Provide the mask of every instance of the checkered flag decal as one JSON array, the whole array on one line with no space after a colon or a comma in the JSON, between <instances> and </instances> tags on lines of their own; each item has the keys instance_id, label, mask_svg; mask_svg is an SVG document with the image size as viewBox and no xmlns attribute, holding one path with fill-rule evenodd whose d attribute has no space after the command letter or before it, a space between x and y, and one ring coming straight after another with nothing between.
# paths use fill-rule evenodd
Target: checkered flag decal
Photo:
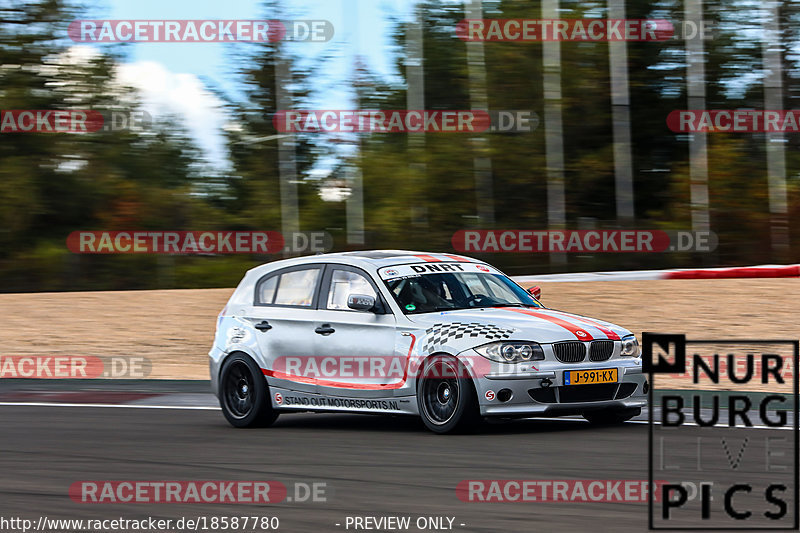
<instances>
[{"instance_id":1,"label":"checkered flag decal","mask_svg":"<svg viewBox=\"0 0 800 533\"><path fill-rule=\"evenodd\" d=\"M506 329L490 324L453 322L445 324L437 324L426 330L426 340L423 346L423 353L430 353L435 348L446 344L452 339L456 340L464 338L474 338L481 337L489 340L506 339L516 330L512 329Z\"/></svg>"}]
</instances>

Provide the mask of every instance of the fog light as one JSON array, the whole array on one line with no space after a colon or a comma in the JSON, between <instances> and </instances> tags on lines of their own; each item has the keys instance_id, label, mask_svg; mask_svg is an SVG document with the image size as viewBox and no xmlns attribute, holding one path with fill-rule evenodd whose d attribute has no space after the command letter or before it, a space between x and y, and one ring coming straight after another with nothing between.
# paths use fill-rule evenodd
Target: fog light
<instances>
[{"instance_id":1,"label":"fog light","mask_svg":"<svg viewBox=\"0 0 800 533\"><path fill-rule=\"evenodd\" d=\"M513 396L512 390L508 389L501 389L497 394L497 399L501 402L506 402L510 400Z\"/></svg>"},{"instance_id":2,"label":"fog light","mask_svg":"<svg viewBox=\"0 0 800 533\"><path fill-rule=\"evenodd\" d=\"M647 394L649 390L649 384L647 380L646 379L642 387L642 390L644 394Z\"/></svg>"},{"instance_id":3,"label":"fog light","mask_svg":"<svg viewBox=\"0 0 800 533\"><path fill-rule=\"evenodd\" d=\"M552 385L552 381L548 378L545 378L540 381L540 386L544 388L547 388L551 386Z\"/></svg>"}]
</instances>

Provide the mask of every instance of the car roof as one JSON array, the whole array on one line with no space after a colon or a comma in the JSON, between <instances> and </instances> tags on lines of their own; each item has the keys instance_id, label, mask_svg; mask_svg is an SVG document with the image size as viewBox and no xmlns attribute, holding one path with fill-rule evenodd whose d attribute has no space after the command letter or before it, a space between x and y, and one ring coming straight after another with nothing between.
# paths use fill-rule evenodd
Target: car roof
<instances>
[{"instance_id":1,"label":"car roof","mask_svg":"<svg viewBox=\"0 0 800 533\"><path fill-rule=\"evenodd\" d=\"M402 250L365 250L357 251L332 253L304 256L275 261L258 266L250 270L249 274L262 274L280 268L309 263L339 263L354 266L380 268L394 265L433 262L466 262L485 263L473 258L455 254L425 252Z\"/></svg>"}]
</instances>

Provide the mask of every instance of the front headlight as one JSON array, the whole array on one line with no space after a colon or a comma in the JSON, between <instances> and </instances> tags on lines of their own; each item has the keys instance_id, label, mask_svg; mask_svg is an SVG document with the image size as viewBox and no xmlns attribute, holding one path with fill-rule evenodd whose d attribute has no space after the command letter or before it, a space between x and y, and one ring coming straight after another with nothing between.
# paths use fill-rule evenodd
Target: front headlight
<instances>
[{"instance_id":1,"label":"front headlight","mask_svg":"<svg viewBox=\"0 0 800 533\"><path fill-rule=\"evenodd\" d=\"M640 347L638 341L635 336L631 335L631 336L623 337L621 341L622 343L620 355L627 357L639 357L641 353Z\"/></svg>"},{"instance_id":2,"label":"front headlight","mask_svg":"<svg viewBox=\"0 0 800 533\"><path fill-rule=\"evenodd\" d=\"M496 342L475 348L480 355L496 362L513 363L541 360L545 358L542 348L538 343L532 342Z\"/></svg>"}]
</instances>

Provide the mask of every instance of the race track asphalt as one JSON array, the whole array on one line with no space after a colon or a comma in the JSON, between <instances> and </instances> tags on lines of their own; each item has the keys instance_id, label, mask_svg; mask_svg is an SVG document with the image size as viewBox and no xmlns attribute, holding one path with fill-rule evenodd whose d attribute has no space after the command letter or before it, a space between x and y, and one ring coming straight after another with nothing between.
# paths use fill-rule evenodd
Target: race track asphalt
<instances>
[{"instance_id":1,"label":"race track asphalt","mask_svg":"<svg viewBox=\"0 0 800 533\"><path fill-rule=\"evenodd\" d=\"M241 430L231 428L216 409L197 410L75 406L33 406L0 404L0 516L36 519L42 515L52 518L164 518L228 516L278 516L282 532L355 531L346 527L347 516L411 516L412 522L420 516L454 516L453 531L510 532L564 531L611 532L646 531L647 503L541 502L498 503L462 502L454 490L460 481L470 479L524 479L547 480L581 479L648 480L648 425L633 422L614 427L595 427L581 420L520 420L489 424L473 435L434 436L414 418L339 414L284 414L272 428ZM193 504L78 504L68 497L70 484L87 480L277 480L288 486L290 498L295 483L325 483L326 502L285 501L269 505ZM737 438L752 442L746 453L763 458L763 435L770 430L738 429ZM690 457L695 436L689 432L675 448ZM766 482L772 474L749 474L751 480ZM728 441L732 449L739 449L740 441Z\"/></svg>"}]
</instances>

